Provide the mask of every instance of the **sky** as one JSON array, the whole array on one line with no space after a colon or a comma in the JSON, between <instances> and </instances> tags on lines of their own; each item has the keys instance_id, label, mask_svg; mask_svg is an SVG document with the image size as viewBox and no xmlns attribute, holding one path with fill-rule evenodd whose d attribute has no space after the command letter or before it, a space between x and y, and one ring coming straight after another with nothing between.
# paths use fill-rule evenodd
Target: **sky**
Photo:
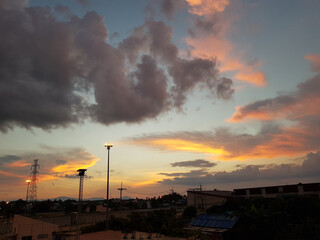
<instances>
[{"instance_id":1,"label":"sky","mask_svg":"<svg viewBox=\"0 0 320 240\"><path fill-rule=\"evenodd\" d=\"M117 198L122 181L125 196L142 198L165 195L172 190L181 194L192 188L227 190L241 188L316 182L320 181L320 59L320 2L316 0L266 1L258 0L58 0L1 0L0 6L0 200L25 199L27 187L25 181L29 178L34 158L39 160L40 167L37 188L38 199L56 198L60 196L77 197L79 184L78 169L87 169L84 185L84 198L106 198L106 169L108 152L103 144L113 143L110 153L110 198Z\"/></svg>"}]
</instances>

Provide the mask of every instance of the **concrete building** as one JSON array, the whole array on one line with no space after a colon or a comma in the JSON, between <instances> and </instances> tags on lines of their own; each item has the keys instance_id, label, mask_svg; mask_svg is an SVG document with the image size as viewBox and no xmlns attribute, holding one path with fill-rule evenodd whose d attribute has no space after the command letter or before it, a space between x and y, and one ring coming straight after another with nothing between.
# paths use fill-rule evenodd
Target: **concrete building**
<instances>
[{"instance_id":1,"label":"concrete building","mask_svg":"<svg viewBox=\"0 0 320 240\"><path fill-rule=\"evenodd\" d=\"M232 193L232 191L223 191L215 190L211 191L195 190L191 190L187 191L187 206L193 206L197 208L197 210L204 211L214 205L221 205L225 203L228 197L230 197Z\"/></svg>"},{"instance_id":2,"label":"concrete building","mask_svg":"<svg viewBox=\"0 0 320 240\"><path fill-rule=\"evenodd\" d=\"M12 238L10 239L21 240L39 240L37 239L46 240L54 240L55 238L55 232L56 234L59 230L59 226L58 225L46 222L40 221L39 220L26 217L19 215L14 215L13 223L13 227L12 232L13 230Z\"/></svg>"},{"instance_id":3,"label":"concrete building","mask_svg":"<svg viewBox=\"0 0 320 240\"><path fill-rule=\"evenodd\" d=\"M311 195L316 196L320 199L320 183L309 183L305 184L299 183L300 184L286 185L272 186L262 187L250 188L234 189L234 195L240 197L251 198L255 197L272 198L288 195Z\"/></svg>"}]
</instances>

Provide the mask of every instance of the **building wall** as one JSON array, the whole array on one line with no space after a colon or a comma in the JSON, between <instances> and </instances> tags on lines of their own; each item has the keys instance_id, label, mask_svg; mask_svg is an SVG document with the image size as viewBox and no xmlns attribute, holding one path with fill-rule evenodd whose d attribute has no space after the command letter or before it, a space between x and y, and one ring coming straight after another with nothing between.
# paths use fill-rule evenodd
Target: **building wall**
<instances>
[{"instance_id":1,"label":"building wall","mask_svg":"<svg viewBox=\"0 0 320 240\"><path fill-rule=\"evenodd\" d=\"M320 183L312 183L304 184L300 183L292 185L272 186L252 188L234 189L234 195L237 196L249 198L255 197L274 198L283 195L315 195L319 197L320 199Z\"/></svg>"},{"instance_id":2,"label":"building wall","mask_svg":"<svg viewBox=\"0 0 320 240\"><path fill-rule=\"evenodd\" d=\"M30 218L19 215L14 215L13 228L13 233L18 235L17 236L17 240L28 240L30 239L35 240L39 239L40 240L53 240L53 232L58 232L59 229L57 225L45 222ZM29 237L31 236L32 238Z\"/></svg>"},{"instance_id":3,"label":"building wall","mask_svg":"<svg viewBox=\"0 0 320 240\"><path fill-rule=\"evenodd\" d=\"M193 206L197 208L199 210L205 210L213 206L214 205L221 205L226 202L227 196L231 194L227 194L219 196L213 193L216 193L216 191L188 191L187 194L187 206Z\"/></svg>"}]
</instances>

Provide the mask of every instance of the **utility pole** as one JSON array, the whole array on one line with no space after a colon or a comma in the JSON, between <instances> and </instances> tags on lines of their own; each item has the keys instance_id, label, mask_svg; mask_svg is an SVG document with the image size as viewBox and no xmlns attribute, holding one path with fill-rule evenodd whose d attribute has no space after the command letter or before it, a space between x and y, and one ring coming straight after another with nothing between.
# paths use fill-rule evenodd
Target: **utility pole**
<instances>
[{"instance_id":1,"label":"utility pole","mask_svg":"<svg viewBox=\"0 0 320 240\"><path fill-rule=\"evenodd\" d=\"M117 189L120 191L120 216L121 214L121 210L122 196L122 191L127 189L122 187L122 181L121 183L121 187Z\"/></svg>"}]
</instances>

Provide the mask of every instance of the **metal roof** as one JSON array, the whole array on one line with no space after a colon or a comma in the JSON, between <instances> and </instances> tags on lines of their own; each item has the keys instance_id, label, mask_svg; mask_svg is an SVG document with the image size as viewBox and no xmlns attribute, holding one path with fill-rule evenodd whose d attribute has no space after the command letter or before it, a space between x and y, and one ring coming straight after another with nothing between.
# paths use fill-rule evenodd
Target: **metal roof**
<instances>
[{"instance_id":1,"label":"metal roof","mask_svg":"<svg viewBox=\"0 0 320 240\"><path fill-rule=\"evenodd\" d=\"M198 217L190 222L190 226L203 227L210 228L227 229L231 229L237 221L239 217L237 216L225 215L207 214L203 214Z\"/></svg>"}]
</instances>

